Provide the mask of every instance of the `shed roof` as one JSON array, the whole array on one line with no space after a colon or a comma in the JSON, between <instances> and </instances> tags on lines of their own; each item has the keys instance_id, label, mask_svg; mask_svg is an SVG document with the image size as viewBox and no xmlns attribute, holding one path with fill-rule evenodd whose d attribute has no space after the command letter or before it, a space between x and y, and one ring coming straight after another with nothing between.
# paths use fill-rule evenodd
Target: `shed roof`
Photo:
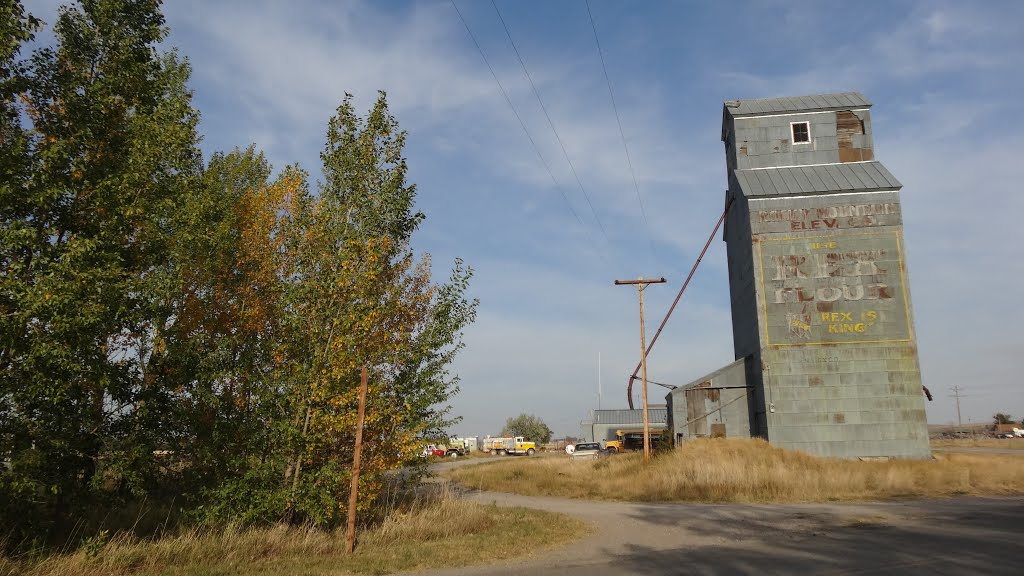
<instances>
[{"instance_id":1,"label":"shed roof","mask_svg":"<svg viewBox=\"0 0 1024 576\"><path fill-rule=\"evenodd\" d=\"M735 177L744 195L748 197L765 196L780 196L821 193L850 192L866 192L882 190L900 190L902 185L879 161L830 164L763 169L740 169L734 170Z\"/></svg>"},{"instance_id":2,"label":"shed roof","mask_svg":"<svg viewBox=\"0 0 1024 576\"><path fill-rule=\"evenodd\" d=\"M642 410L636 409L631 410L627 409L616 409L612 410L593 410L593 424L642 424L643 420ZM658 423L663 423L667 421L667 408L663 406L659 407L653 407L649 406L648 411L649 422Z\"/></svg>"},{"instance_id":3,"label":"shed roof","mask_svg":"<svg viewBox=\"0 0 1024 576\"><path fill-rule=\"evenodd\" d=\"M844 92L829 94L773 98L725 101L725 112L735 117L741 117L788 113L810 112L870 107L871 103L860 92Z\"/></svg>"}]
</instances>

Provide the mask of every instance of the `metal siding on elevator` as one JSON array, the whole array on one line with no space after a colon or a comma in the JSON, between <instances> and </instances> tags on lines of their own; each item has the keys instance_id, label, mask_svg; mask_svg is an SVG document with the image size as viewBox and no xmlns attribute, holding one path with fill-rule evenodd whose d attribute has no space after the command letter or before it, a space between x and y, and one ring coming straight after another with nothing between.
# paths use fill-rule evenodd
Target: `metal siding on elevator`
<instances>
[{"instance_id":1,"label":"metal siding on elevator","mask_svg":"<svg viewBox=\"0 0 1024 576\"><path fill-rule=\"evenodd\" d=\"M721 137L727 146L728 198L734 199L723 236L727 243L735 357L746 359L744 373L751 392L747 417L751 434L764 436L774 444L823 456L925 458L930 456L903 236L901 183L876 159L872 141L870 102L857 92L725 102ZM676 434L710 434L710 430L679 430L680 408L696 402L713 409L720 401L699 390L669 394ZM794 123L808 123L809 142L794 142ZM745 417L734 413L731 419L740 423Z\"/></svg>"}]
</instances>

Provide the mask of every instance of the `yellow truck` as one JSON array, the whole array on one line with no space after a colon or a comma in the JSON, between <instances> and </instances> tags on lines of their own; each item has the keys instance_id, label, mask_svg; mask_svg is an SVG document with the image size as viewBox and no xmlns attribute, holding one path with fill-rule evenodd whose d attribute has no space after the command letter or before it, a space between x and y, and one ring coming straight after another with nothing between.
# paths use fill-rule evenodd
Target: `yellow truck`
<instances>
[{"instance_id":1,"label":"yellow truck","mask_svg":"<svg viewBox=\"0 0 1024 576\"><path fill-rule=\"evenodd\" d=\"M536 446L534 442L530 441L526 441L524 437L520 436L518 437L491 438L486 448L489 453L500 455L524 455L531 456L536 453Z\"/></svg>"}]
</instances>

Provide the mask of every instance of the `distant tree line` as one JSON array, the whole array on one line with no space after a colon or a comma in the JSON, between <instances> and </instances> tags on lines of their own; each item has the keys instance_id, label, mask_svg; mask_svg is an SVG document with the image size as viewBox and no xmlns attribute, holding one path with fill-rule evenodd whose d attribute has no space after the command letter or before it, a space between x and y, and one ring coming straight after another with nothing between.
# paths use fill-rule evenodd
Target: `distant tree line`
<instances>
[{"instance_id":1,"label":"distant tree line","mask_svg":"<svg viewBox=\"0 0 1024 576\"><path fill-rule=\"evenodd\" d=\"M406 140L381 93L367 116L358 116L347 94L327 125L321 181L314 189L306 172L293 165L276 172L255 147L215 153L205 163L198 145L198 112L192 107L188 61L159 47L168 34L158 0L85 0L59 9L52 44L21 53L42 25L16 0L0 7L0 523L0 541L11 547L66 538L68 529L134 502L173 502L176 513L197 522L306 523L329 527L345 517L353 450L359 370L367 365L371 373L360 482L360 513L370 519L386 472L409 460L421 438L443 435L449 420L446 402L458 381L447 369L477 306L465 296L472 271L458 260L445 282L432 281L429 256L416 257L410 239L425 216L416 210L403 149Z\"/></svg>"},{"instance_id":2,"label":"distant tree line","mask_svg":"<svg viewBox=\"0 0 1024 576\"><path fill-rule=\"evenodd\" d=\"M523 413L515 417L508 418L502 432L502 436L522 436L527 440L533 441L539 444L547 444L550 440L552 435L552 431L539 417Z\"/></svg>"}]
</instances>

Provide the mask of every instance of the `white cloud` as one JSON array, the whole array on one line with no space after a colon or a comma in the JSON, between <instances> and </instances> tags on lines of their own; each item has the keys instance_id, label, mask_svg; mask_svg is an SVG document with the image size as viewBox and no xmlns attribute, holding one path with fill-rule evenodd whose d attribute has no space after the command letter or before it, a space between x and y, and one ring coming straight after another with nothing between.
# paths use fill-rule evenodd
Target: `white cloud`
<instances>
[{"instance_id":1,"label":"white cloud","mask_svg":"<svg viewBox=\"0 0 1024 576\"><path fill-rule=\"evenodd\" d=\"M868 93L876 89L890 90L893 84L907 85L946 74L1015 73L1024 61L1019 39L1019 27L1009 24L1024 18L1022 6L1014 2L992 7L959 3L919 2L901 18L886 19L885 24L809 52L805 61L795 60L792 70L768 74L760 71L734 70L719 71L719 78L746 97L767 97L786 94L809 94L856 90ZM820 25L828 22L829 15L818 12L816 22ZM806 9L805 3L799 3L798 10Z\"/></svg>"},{"instance_id":2,"label":"white cloud","mask_svg":"<svg viewBox=\"0 0 1024 576\"><path fill-rule=\"evenodd\" d=\"M406 130L437 134L428 142L439 151L478 165L488 165L501 176L534 190L548 190L546 208L569 212L527 140L453 11L445 3L417 5L410 12L385 12L368 3L305 5L301 11L270 1L245 4L180 2L168 5L168 18L177 38L187 41L202 93L217 94L221 105L242 107L251 124L218 127L230 133L217 136L233 145L256 141L278 165L301 159L308 167L316 164L309 151L318 147L325 122L345 91L354 92L363 110L377 89L388 90L389 102ZM603 78L596 74L596 51L585 58L530 58L530 70L599 218L606 228L625 232L639 229L641 216ZM710 165L666 125L665 106L654 89L630 92L619 104L641 195L648 206L650 229L662 243L679 247L679 236L672 224L684 201L679 188L696 188L702 179L721 173L717 162ZM503 42L493 40L483 46L574 211L597 234L593 212L580 191L520 69ZM707 133L718 132L713 119ZM720 193L715 192L712 203L720 203Z\"/></svg>"},{"instance_id":3,"label":"white cloud","mask_svg":"<svg viewBox=\"0 0 1024 576\"><path fill-rule=\"evenodd\" d=\"M903 194L908 260L924 382L938 398L928 408L932 421L947 422L956 414L947 390L954 385L985 396L963 407L964 415L981 422L998 408L998 398L1020 398L1015 362L1024 352L1017 328L1024 320L1024 314L1008 302L1007 295L1024 280L1024 266L1017 254L1019 239L1018 215L1024 212L1024 199L1010 183L1024 181L1024 169L1015 151L1024 145L1024 138L1009 133L994 141L976 139L976 134L989 132L979 117L988 111L986 127L1002 116L993 102L930 99L891 141L881 141L880 157L905 184Z\"/></svg>"}]
</instances>

